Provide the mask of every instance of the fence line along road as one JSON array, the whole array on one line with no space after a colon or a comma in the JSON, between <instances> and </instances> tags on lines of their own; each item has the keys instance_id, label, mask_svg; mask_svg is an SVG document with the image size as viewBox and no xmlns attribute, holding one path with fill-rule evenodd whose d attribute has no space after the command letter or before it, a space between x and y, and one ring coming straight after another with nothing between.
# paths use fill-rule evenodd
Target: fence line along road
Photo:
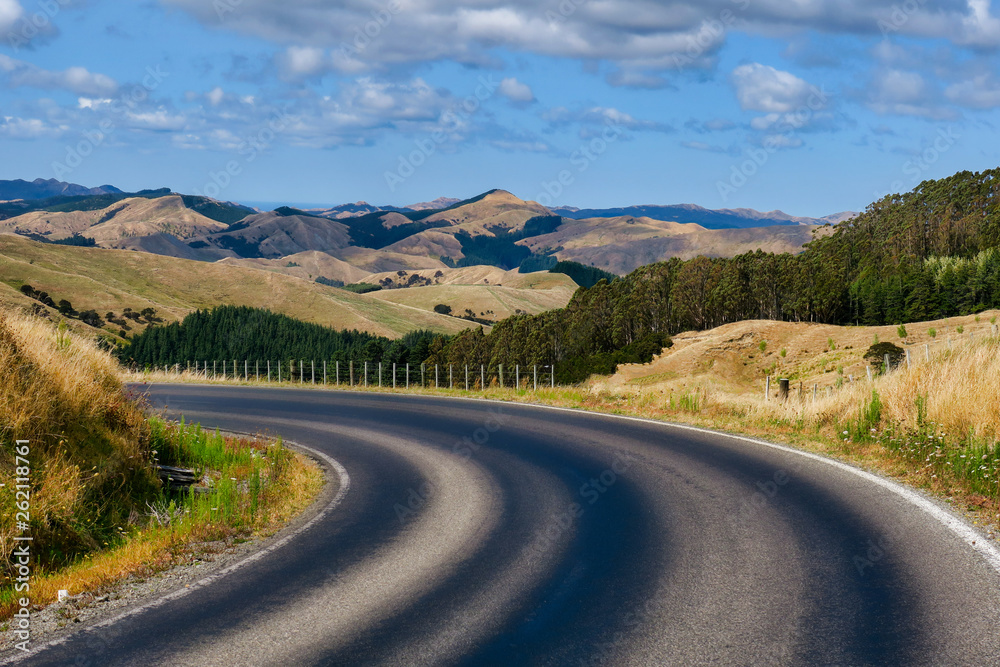
<instances>
[{"instance_id":1,"label":"fence line along road","mask_svg":"<svg viewBox=\"0 0 1000 667\"><path fill-rule=\"evenodd\" d=\"M137 373L161 372L178 377L209 380L233 380L247 382L273 382L297 384L395 388L424 388L482 390L493 387L532 390L556 386L554 365L506 366L445 364L403 364L367 361L265 360L194 360L183 363L147 365L143 368L132 368Z\"/></svg>"},{"instance_id":2,"label":"fence line along road","mask_svg":"<svg viewBox=\"0 0 1000 667\"><path fill-rule=\"evenodd\" d=\"M873 369L870 365L866 365L866 376L869 383L873 382L876 377L904 367L909 368L920 362L921 356L926 364L931 361L931 347L935 348L934 355L954 350L958 343L972 344L977 340L994 338L1000 340L1000 325L992 323L987 327L981 327L978 339L975 331L965 331L963 326L961 333L956 333L957 344L950 335L940 340L935 337L932 341L921 344L912 344L904 342L904 354L894 368L888 353L883 356L883 370ZM764 380L763 396L766 402L775 398L779 401L788 401L794 390L788 378L775 378L778 383L778 391L776 395L772 393L773 378L769 375ZM818 400L821 389L818 383L813 383L810 390L801 380L798 384L798 398L801 402L811 395L813 402ZM853 384L855 380L853 375L848 374L838 378L838 382L821 388L829 397L833 395L834 390ZM910 351L923 348L923 355Z\"/></svg>"}]
</instances>

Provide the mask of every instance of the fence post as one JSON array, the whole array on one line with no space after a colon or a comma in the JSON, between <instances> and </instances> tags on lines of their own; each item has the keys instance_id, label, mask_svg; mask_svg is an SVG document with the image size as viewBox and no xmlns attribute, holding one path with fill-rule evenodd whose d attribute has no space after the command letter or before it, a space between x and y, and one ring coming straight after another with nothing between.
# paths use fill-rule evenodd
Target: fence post
<instances>
[{"instance_id":1,"label":"fence post","mask_svg":"<svg viewBox=\"0 0 1000 667\"><path fill-rule=\"evenodd\" d=\"M870 366L866 366L867 375L869 382L871 382L873 378L872 377L872 373L871 368Z\"/></svg>"},{"instance_id":2,"label":"fence post","mask_svg":"<svg viewBox=\"0 0 1000 667\"><path fill-rule=\"evenodd\" d=\"M498 372L499 386L501 389L504 387L503 378L503 365L499 363L498 368Z\"/></svg>"},{"instance_id":3,"label":"fence post","mask_svg":"<svg viewBox=\"0 0 1000 667\"><path fill-rule=\"evenodd\" d=\"M266 364L267 368L267 380L269 384L271 381L271 369L270 360L267 360Z\"/></svg>"},{"instance_id":4,"label":"fence post","mask_svg":"<svg viewBox=\"0 0 1000 667\"><path fill-rule=\"evenodd\" d=\"M784 402L788 400L789 396L789 386L790 382L789 379L783 378L779 380L779 399Z\"/></svg>"},{"instance_id":5,"label":"fence post","mask_svg":"<svg viewBox=\"0 0 1000 667\"><path fill-rule=\"evenodd\" d=\"M213 373L212 377L214 380L217 376L217 360L213 360Z\"/></svg>"},{"instance_id":6,"label":"fence post","mask_svg":"<svg viewBox=\"0 0 1000 667\"><path fill-rule=\"evenodd\" d=\"M887 353L885 354L884 355L884 374L888 374L891 369L890 362L889 354Z\"/></svg>"},{"instance_id":7,"label":"fence post","mask_svg":"<svg viewBox=\"0 0 1000 667\"><path fill-rule=\"evenodd\" d=\"M383 362L380 361L378 367L378 385L381 389L383 382Z\"/></svg>"},{"instance_id":8,"label":"fence post","mask_svg":"<svg viewBox=\"0 0 1000 667\"><path fill-rule=\"evenodd\" d=\"M813 402L815 403L817 399L818 388L818 384L814 384L813 393Z\"/></svg>"},{"instance_id":9,"label":"fence post","mask_svg":"<svg viewBox=\"0 0 1000 667\"><path fill-rule=\"evenodd\" d=\"M519 370L519 365L515 365L515 385L516 389L520 389Z\"/></svg>"},{"instance_id":10,"label":"fence post","mask_svg":"<svg viewBox=\"0 0 1000 667\"><path fill-rule=\"evenodd\" d=\"M769 401L770 383L770 376L766 376L765 389L765 401Z\"/></svg>"},{"instance_id":11,"label":"fence post","mask_svg":"<svg viewBox=\"0 0 1000 667\"><path fill-rule=\"evenodd\" d=\"M481 390L485 390L486 386L485 377L486 379L485 370L485 366L481 364Z\"/></svg>"},{"instance_id":12,"label":"fence post","mask_svg":"<svg viewBox=\"0 0 1000 667\"><path fill-rule=\"evenodd\" d=\"M278 382L280 383L282 379L281 366L281 360L279 360L278 363Z\"/></svg>"},{"instance_id":13,"label":"fence post","mask_svg":"<svg viewBox=\"0 0 1000 667\"><path fill-rule=\"evenodd\" d=\"M339 377L339 360L338 360L336 361L335 362L335 384L339 385L340 384Z\"/></svg>"},{"instance_id":14,"label":"fence post","mask_svg":"<svg viewBox=\"0 0 1000 667\"><path fill-rule=\"evenodd\" d=\"M410 364L406 362L406 374L405 379L406 385L406 389L409 389L410 381Z\"/></svg>"},{"instance_id":15,"label":"fence post","mask_svg":"<svg viewBox=\"0 0 1000 667\"><path fill-rule=\"evenodd\" d=\"M327 379L328 379L327 370L327 360L323 360L323 383L325 387L328 384Z\"/></svg>"},{"instance_id":16,"label":"fence post","mask_svg":"<svg viewBox=\"0 0 1000 667\"><path fill-rule=\"evenodd\" d=\"M435 389L439 388L439 369L438 364L435 364Z\"/></svg>"},{"instance_id":17,"label":"fence post","mask_svg":"<svg viewBox=\"0 0 1000 667\"><path fill-rule=\"evenodd\" d=\"M248 381L248 360L245 360L244 369L244 381Z\"/></svg>"},{"instance_id":18,"label":"fence post","mask_svg":"<svg viewBox=\"0 0 1000 667\"><path fill-rule=\"evenodd\" d=\"M315 385L315 361L311 359L311 384Z\"/></svg>"},{"instance_id":19,"label":"fence post","mask_svg":"<svg viewBox=\"0 0 1000 667\"><path fill-rule=\"evenodd\" d=\"M929 344L925 344L925 355L926 361L930 362L929 351Z\"/></svg>"},{"instance_id":20,"label":"fence post","mask_svg":"<svg viewBox=\"0 0 1000 667\"><path fill-rule=\"evenodd\" d=\"M392 367L392 371L393 375L392 382L393 389L397 388L396 387L397 379L397 363L393 361Z\"/></svg>"},{"instance_id":21,"label":"fence post","mask_svg":"<svg viewBox=\"0 0 1000 667\"><path fill-rule=\"evenodd\" d=\"M454 389L453 374L453 369L452 364L449 363L448 367L449 375L449 389Z\"/></svg>"},{"instance_id":22,"label":"fence post","mask_svg":"<svg viewBox=\"0 0 1000 667\"><path fill-rule=\"evenodd\" d=\"M537 392L538 388L537 364L533 365L533 383L534 391Z\"/></svg>"},{"instance_id":23,"label":"fence post","mask_svg":"<svg viewBox=\"0 0 1000 667\"><path fill-rule=\"evenodd\" d=\"M910 349L905 349L907 369L911 367L911 358Z\"/></svg>"},{"instance_id":24,"label":"fence post","mask_svg":"<svg viewBox=\"0 0 1000 667\"><path fill-rule=\"evenodd\" d=\"M550 368L551 368L551 388L554 389L555 385L555 366L554 362L553 362Z\"/></svg>"}]
</instances>

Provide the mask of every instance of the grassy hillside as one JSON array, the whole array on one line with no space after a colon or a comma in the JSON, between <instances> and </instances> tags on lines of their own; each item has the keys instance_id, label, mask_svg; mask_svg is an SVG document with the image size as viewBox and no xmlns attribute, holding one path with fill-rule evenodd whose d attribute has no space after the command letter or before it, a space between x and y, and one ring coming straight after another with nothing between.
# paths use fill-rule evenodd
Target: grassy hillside
<instances>
[{"instance_id":1,"label":"grassy hillside","mask_svg":"<svg viewBox=\"0 0 1000 667\"><path fill-rule=\"evenodd\" d=\"M432 269L378 273L363 278L360 282L392 286L415 285L404 289L386 289L369 294L372 298L431 311L438 305L449 306L452 315L461 317L471 310L475 317L496 321L520 313L537 314L548 310L565 307L578 287L568 276L543 272L524 274L489 266L476 266L457 269Z\"/></svg>"},{"instance_id":2,"label":"grassy hillside","mask_svg":"<svg viewBox=\"0 0 1000 667\"><path fill-rule=\"evenodd\" d=\"M94 309L103 316L108 310L120 314L125 307L138 311L152 306L167 321L177 320L193 310L224 304L264 307L302 320L342 329L354 329L395 338L415 329L425 329L445 333L454 333L464 328L460 321L420 309L389 303L273 272L186 260L137 252L72 247L38 243L13 235L0 235L0 302L24 306L26 301L17 290L24 283L49 293L54 300L68 299L77 310Z\"/></svg>"},{"instance_id":3,"label":"grassy hillside","mask_svg":"<svg viewBox=\"0 0 1000 667\"><path fill-rule=\"evenodd\" d=\"M97 349L89 338L74 335L43 320L0 311L0 489L0 621L21 608L21 598L38 607L53 602L61 588L76 596L89 592L92 598L100 589L134 573L149 573L179 560L190 542L216 540L269 531L303 505L322 482L317 469L279 444L213 436L196 429L178 429L156 419L146 420L141 403L129 398L119 377L120 367L110 355ZM153 467L158 463L194 469L198 484L209 487L205 494L172 495L162 485ZM19 565L12 554L16 537L30 536L30 589L14 590ZM31 495L27 501L17 495L25 486ZM26 519L18 515L27 502Z\"/></svg>"},{"instance_id":4,"label":"grassy hillside","mask_svg":"<svg viewBox=\"0 0 1000 667\"><path fill-rule=\"evenodd\" d=\"M31 521L37 554L54 551L48 560L57 561L95 549L112 537L117 526L126 524L131 512L141 510L146 499L154 497L158 486L151 468L152 455L146 426L140 407L125 400L116 361L83 340L34 319L0 312L0 433L5 445L0 451L0 465L6 486L0 487L0 540L7 555L17 532L14 508L14 457L13 440L30 440L32 478Z\"/></svg>"},{"instance_id":5,"label":"grassy hillside","mask_svg":"<svg viewBox=\"0 0 1000 667\"><path fill-rule=\"evenodd\" d=\"M865 353L875 341L891 343L910 352L911 364L926 361L928 353L933 357L950 348L955 349L973 339L993 336L993 321L1000 315L1000 311L987 311L976 315L905 324L902 331L895 325L871 327L782 322L766 320L741 321L704 331L689 331L673 336L673 345L649 364L622 366L614 376L594 381L604 388L615 391L648 390L671 392L708 391L719 397L763 396L764 377L789 378L797 388L800 381L810 393L814 384L825 394L832 388L867 379Z\"/></svg>"}]
</instances>

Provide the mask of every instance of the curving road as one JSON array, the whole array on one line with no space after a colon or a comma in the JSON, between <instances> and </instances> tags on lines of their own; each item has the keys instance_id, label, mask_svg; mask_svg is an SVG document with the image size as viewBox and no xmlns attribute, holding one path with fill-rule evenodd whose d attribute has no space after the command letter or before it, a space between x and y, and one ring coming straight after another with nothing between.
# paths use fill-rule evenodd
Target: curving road
<instances>
[{"instance_id":1,"label":"curving road","mask_svg":"<svg viewBox=\"0 0 1000 667\"><path fill-rule=\"evenodd\" d=\"M467 665L1000 665L1000 556L965 525L915 493L839 464L763 443L670 425L517 405L398 395L162 385L151 388L152 402L188 419L229 430L275 432L336 458L350 475L350 487L328 513L284 545L208 585L36 653L29 664L170 665L458 664ZM332 503L333 487L321 502Z\"/></svg>"}]
</instances>

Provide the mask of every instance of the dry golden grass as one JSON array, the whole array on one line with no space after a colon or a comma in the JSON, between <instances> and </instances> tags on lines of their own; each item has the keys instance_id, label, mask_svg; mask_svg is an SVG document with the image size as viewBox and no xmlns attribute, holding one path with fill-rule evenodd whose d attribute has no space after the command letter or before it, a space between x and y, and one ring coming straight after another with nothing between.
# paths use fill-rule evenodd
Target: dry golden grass
<instances>
[{"instance_id":1,"label":"dry golden grass","mask_svg":"<svg viewBox=\"0 0 1000 667\"><path fill-rule=\"evenodd\" d=\"M0 314L0 439L12 445L14 440L30 440L31 496L31 523L37 547L67 555L94 548L100 529L87 523L96 521L92 506L118 490L152 488L154 480L146 464L150 453L144 448L145 422L140 408L125 398L116 362L86 339L26 316L4 312ZM0 488L0 544L9 554L16 531L14 478L15 460L11 446L5 446L0 454L0 468L5 486ZM131 508L126 501L112 511L112 516L127 518Z\"/></svg>"},{"instance_id":2,"label":"dry golden grass","mask_svg":"<svg viewBox=\"0 0 1000 667\"><path fill-rule=\"evenodd\" d=\"M139 311L152 306L166 322L180 319L191 310L225 304L261 307L299 319L339 329L354 329L396 338L416 329L427 329L444 333L456 333L467 327L467 323L431 312L390 303L275 272L217 263L208 263L130 251L75 247L38 243L16 235L0 234L0 305L24 305L26 300L17 289L25 283L49 293L54 300L68 299L78 311L93 309L103 316L108 310L119 314L127 307Z\"/></svg>"},{"instance_id":3,"label":"dry golden grass","mask_svg":"<svg viewBox=\"0 0 1000 667\"><path fill-rule=\"evenodd\" d=\"M187 436L146 420L141 406L126 397L116 361L91 341L40 319L0 310L0 545L5 555L0 564L0 619L15 611L13 551L16 537L30 535L32 574L30 596L33 606L55 601L59 589L89 593L128 576L161 569L181 559L193 543L224 539L245 533L269 534L306 506L323 482L317 465L276 445L249 439L214 440L189 428ZM153 470L154 446L162 453L169 449L177 451L176 465L193 465L220 479L217 493L190 502L190 518L160 527L150 519L149 503L167 503ZM24 477L29 478L28 529L20 525L18 487ZM28 440L28 475L23 472L24 462L15 459L14 440ZM213 512L210 506L217 496L224 512ZM241 487L229 482L230 476L245 480ZM218 467L209 471L205 455Z\"/></svg>"}]
</instances>

